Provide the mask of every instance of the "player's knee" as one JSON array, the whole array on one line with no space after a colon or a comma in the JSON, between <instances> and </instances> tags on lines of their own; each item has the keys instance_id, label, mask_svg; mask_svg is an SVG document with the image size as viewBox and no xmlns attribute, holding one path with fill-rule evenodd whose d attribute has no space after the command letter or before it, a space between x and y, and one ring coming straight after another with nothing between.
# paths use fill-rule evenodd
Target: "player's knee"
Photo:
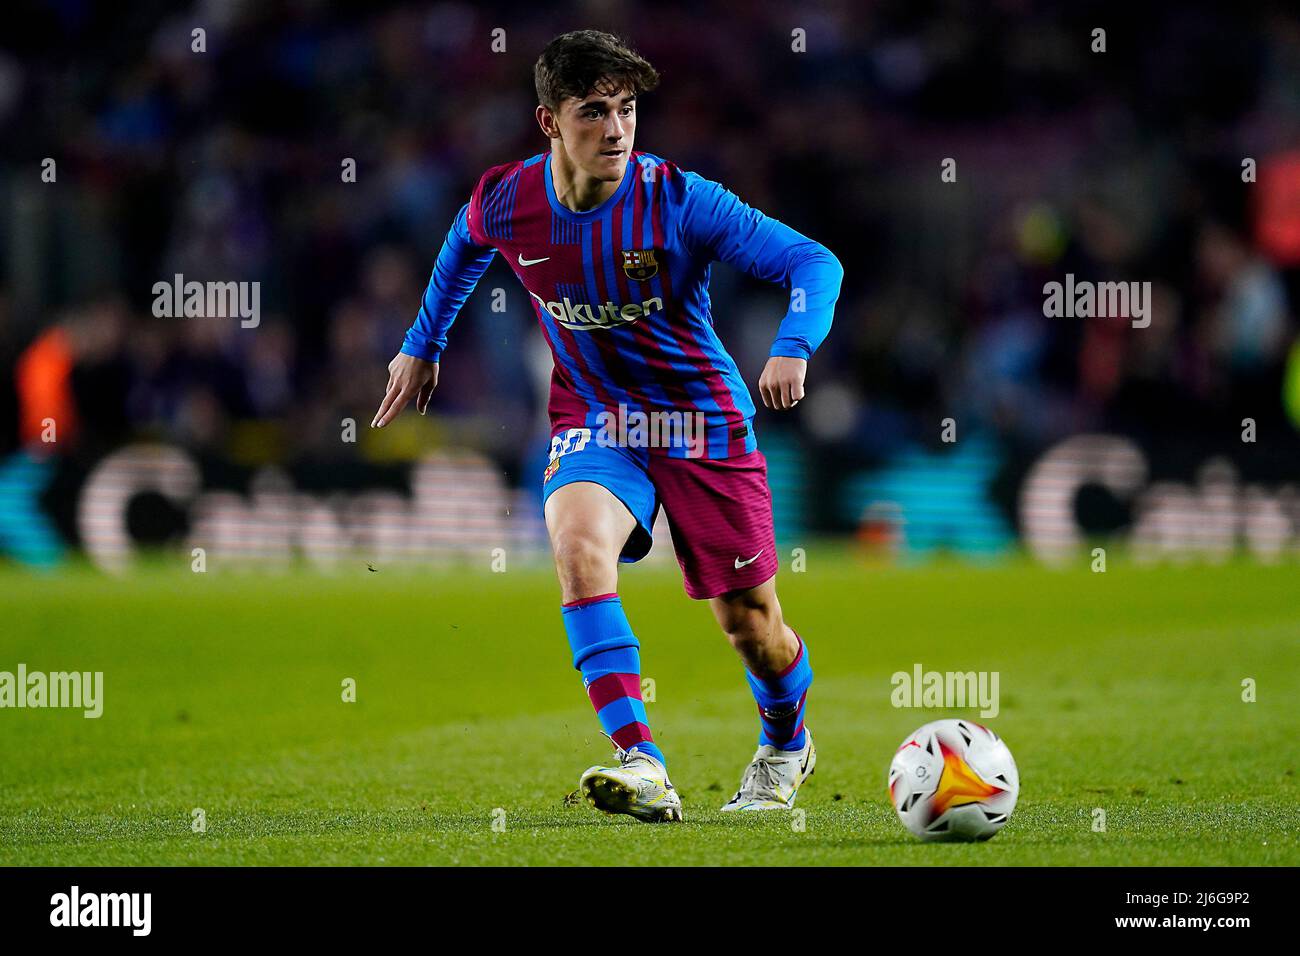
<instances>
[{"instance_id":1,"label":"player's knee","mask_svg":"<svg viewBox=\"0 0 1300 956\"><path fill-rule=\"evenodd\" d=\"M580 599L613 590L612 579L616 579L616 567L617 557L610 547L584 529L562 529L552 534L552 546L557 569L566 601Z\"/></svg>"},{"instance_id":2,"label":"player's knee","mask_svg":"<svg viewBox=\"0 0 1300 956\"><path fill-rule=\"evenodd\" d=\"M780 625L778 606L771 602L750 600L744 601L737 600L723 603L718 611L719 623L733 647L742 654L764 648L770 641Z\"/></svg>"}]
</instances>

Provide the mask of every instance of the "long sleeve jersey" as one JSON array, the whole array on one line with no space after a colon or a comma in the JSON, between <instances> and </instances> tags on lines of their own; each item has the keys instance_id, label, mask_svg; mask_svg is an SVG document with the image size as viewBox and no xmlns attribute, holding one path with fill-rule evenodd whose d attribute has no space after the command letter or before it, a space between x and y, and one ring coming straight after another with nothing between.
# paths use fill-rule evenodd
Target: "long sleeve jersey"
<instances>
[{"instance_id":1,"label":"long sleeve jersey","mask_svg":"<svg viewBox=\"0 0 1300 956\"><path fill-rule=\"evenodd\" d=\"M457 215L438 256L416 320L405 336L402 352L438 362L453 321L497 252L501 254L524 286L555 359L548 410L553 429L596 427L606 413L698 412L705 424L705 458L741 456L755 449L754 403L735 363L715 333L708 290L711 262L719 261L792 290L789 305L769 354L808 359L828 334L844 271L827 248L746 204L722 186L649 153L633 152L617 190L597 208L575 213L556 199L548 153L488 169ZM686 448L669 446L657 452L685 457Z\"/></svg>"}]
</instances>

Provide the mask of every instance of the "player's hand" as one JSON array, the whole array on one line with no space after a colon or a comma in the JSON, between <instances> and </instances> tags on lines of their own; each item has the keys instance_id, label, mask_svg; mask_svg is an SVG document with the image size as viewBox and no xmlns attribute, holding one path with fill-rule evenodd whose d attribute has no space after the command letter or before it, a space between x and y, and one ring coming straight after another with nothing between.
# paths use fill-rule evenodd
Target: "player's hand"
<instances>
[{"instance_id":1,"label":"player's hand","mask_svg":"<svg viewBox=\"0 0 1300 956\"><path fill-rule=\"evenodd\" d=\"M381 428L397 417L414 397L419 414L425 414L433 391L437 384L439 364L400 352L388 365L389 377L385 395L372 422L371 427Z\"/></svg>"},{"instance_id":2,"label":"player's hand","mask_svg":"<svg viewBox=\"0 0 1300 956\"><path fill-rule=\"evenodd\" d=\"M806 359L790 357L774 356L769 358L759 380L759 390L764 406L773 409L791 409L804 397L804 383L807 366Z\"/></svg>"}]
</instances>

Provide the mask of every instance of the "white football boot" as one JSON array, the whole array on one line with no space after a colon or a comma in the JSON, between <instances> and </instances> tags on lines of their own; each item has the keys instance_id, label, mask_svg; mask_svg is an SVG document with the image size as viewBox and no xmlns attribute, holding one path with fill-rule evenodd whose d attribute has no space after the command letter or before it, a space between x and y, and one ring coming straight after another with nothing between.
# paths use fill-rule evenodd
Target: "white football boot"
<instances>
[{"instance_id":1,"label":"white football boot","mask_svg":"<svg viewBox=\"0 0 1300 956\"><path fill-rule=\"evenodd\" d=\"M816 752L810 732L805 728L806 739L804 748L799 751L784 751L769 745L760 746L742 777L740 788L732 799L722 807L721 811L757 811L793 808L799 787L813 774L816 762Z\"/></svg>"},{"instance_id":2,"label":"white football boot","mask_svg":"<svg viewBox=\"0 0 1300 956\"><path fill-rule=\"evenodd\" d=\"M627 814L645 822L681 822L683 818L681 799L669 780L665 766L655 758L636 749L624 750L615 745L619 766L613 767L592 766L580 778L580 790L592 806L608 814Z\"/></svg>"}]
</instances>

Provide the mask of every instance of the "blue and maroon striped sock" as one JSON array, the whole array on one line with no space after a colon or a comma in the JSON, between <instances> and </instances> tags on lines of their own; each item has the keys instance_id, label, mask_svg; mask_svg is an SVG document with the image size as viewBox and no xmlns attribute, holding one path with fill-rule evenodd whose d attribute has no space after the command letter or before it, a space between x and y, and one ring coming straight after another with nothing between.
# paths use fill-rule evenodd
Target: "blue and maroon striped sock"
<instances>
[{"instance_id":1,"label":"blue and maroon striped sock","mask_svg":"<svg viewBox=\"0 0 1300 956\"><path fill-rule=\"evenodd\" d=\"M583 599L562 605L562 614L573 656L574 667L582 673L588 694L603 729L624 750L636 749L666 764L662 752L653 741L641 692L639 642L633 633L617 593L611 593Z\"/></svg>"},{"instance_id":2,"label":"blue and maroon striped sock","mask_svg":"<svg viewBox=\"0 0 1300 956\"><path fill-rule=\"evenodd\" d=\"M758 705L761 727L759 743L790 751L800 751L805 745L804 716L807 694L813 675L806 646L801 638L795 633L799 646L795 659L781 673L769 678L758 678L746 669L747 679Z\"/></svg>"}]
</instances>

